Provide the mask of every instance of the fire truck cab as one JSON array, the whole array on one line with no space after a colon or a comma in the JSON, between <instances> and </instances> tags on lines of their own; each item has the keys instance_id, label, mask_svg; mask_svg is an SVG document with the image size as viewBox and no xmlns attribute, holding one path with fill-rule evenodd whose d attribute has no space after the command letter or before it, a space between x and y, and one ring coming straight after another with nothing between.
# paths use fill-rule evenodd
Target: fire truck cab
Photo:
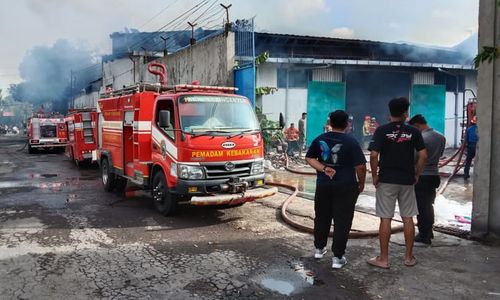
<instances>
[{"instance_id":1,"label":"fire truck cab","mask_svg":"<svg viewBox=\"0 0 500 300\"><path fill-rule=\"evenodd\" d=\"M65 122L63 116L46 116L39 114L36 115L27 119L27 124L28 146L28 151L30 154L39 149L49 149L58 148L63 149L67 144L67 135Z\"/></svg>"},{"instance_id":2,"label":"fire truck cab","mask_svg":"<svg viewBox=\"0 0 500 300\"><path fill-rule=\"evenodd\" d=\"M98 101L99 119L99 145L97 154L105 190L123 189L128 181L151 190L155 208L164 215L173 214L180 202L196 205L237 205L276 193L277 189L264 187L263 140L258 121L248 99L234 94L235 88L186 85L167 86L141 84L122 90L106 94Z\"/></svg>"},{"instance_id":3,"label":"fire truck cab","mask_svg":"<svg viewBox=\"0 0 500 300\"><path fill-rule=\"evenodd\" d=\"M97 142L97 112L95 108L91 109L82 109L70 110L65 119L68 132L68 144L66 148L66 154L77 166L81 163L86 162L94 162L96 158Z\"/></svg>"}]
</instances>

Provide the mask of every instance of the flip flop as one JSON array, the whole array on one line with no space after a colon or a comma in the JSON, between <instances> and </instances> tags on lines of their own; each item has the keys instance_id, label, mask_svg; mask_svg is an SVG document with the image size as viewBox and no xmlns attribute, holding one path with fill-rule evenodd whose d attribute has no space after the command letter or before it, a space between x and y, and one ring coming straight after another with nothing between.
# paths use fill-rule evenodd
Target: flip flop
<instances>
[{"instance_id":1,"label":"flip flop","mask_svg":"<svg viewBox=\"0 0 500 300\"><path fill-rule=\"evenodd\" d=\"M378 256L373 258L372 258L366 262L369 264L369 265L384 269L389 269L390 267L390 263L383 263L379 261L380 257Z\"/></svg>"},{"instance_id":2,"label":"flip flop","mask_svg":"<svg viewBox=\"0 0 500 300\"><path fill-rule=\"evenodd\" d=\"M413 257L409 260L405 259L404 264L404 265L408 267L412 267L416 265L417 264L417 260L415 256L411 256Z\"/></svg>"}]
</instances>

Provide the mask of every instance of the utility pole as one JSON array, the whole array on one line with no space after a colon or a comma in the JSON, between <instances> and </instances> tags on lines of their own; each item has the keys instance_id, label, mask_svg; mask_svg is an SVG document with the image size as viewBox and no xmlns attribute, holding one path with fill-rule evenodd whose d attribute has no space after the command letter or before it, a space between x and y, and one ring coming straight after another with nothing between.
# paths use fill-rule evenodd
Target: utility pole
<instances>
[{"instance_id":1,"label":"utility pole","mask_svg":"<svg viewBox=\"0 0 500 300\"><path fill-rule=\"evenodd\" d=\"M192 33L190 43L191 47L192 46L196 44L196 41L194 37L194 28L197 24L196 23L194 24L190 23L192 22L187 22L191 28Z\"/></svg>"},{"instance_id":2,"label":"utility pole","mask_svg":"<svg viewBox=\"0 0 500 300\"><path fill-rule=\"evenodd\" d=\"M221 3L220 5L226 10L226 15L225 32L228 33L231 29L231 24L229 18L229 8L233 7L232 6L232 4L230 4L227 6Z\"/></svg>"},{"instance_id":3,"label":"utility pole","mask_svg":"<svg viewBox=\"0 0 500 300\"><path fill-rule=\"evenodd\" d=\"M73 88L74 88L73 71L74 70L70 69L70 79L71 95L71 108L74 108L74 102L75 100Z\"/></svg>"},{"instance_id":4,"label":"utility pole","mask_svg":"<svg viewBox=\"0 0 500 300\"><path fill-rule=\"evenodd\" d=\"M170 38L167 36L160 36L160 37L164 42L164 57L166 58L168 54L167 47L167 40Z\"/></svg>"}]
</instances>

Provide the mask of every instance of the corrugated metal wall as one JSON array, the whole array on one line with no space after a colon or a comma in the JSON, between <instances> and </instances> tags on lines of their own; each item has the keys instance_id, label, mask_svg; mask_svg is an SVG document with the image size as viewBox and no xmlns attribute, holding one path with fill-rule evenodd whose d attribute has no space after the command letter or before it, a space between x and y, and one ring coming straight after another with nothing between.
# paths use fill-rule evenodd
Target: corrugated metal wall
<instances>
[{"instance_id":1,"label":"corrugated metal wall","mask_svg":"<svg viewBox=\"0 0 500 300\"><path fill-rule=\"evenodd\" d=\"M327 68L323 69L313 69L312 74L312 81L323 82L342 82L343 80L343 73L341 69L335 68Z\"/></svg>"},{"instance_id":2,"label":"corrugated metal wall","mask_svg":"<svg viewBox=\"0 0 500 300\"><path fill-rule=\"evenodd\" d=\"M428 85L434 85L435 81L435 77L433 72L415 72L413 75L413 84Z\"/></svg>"}]
</instances>

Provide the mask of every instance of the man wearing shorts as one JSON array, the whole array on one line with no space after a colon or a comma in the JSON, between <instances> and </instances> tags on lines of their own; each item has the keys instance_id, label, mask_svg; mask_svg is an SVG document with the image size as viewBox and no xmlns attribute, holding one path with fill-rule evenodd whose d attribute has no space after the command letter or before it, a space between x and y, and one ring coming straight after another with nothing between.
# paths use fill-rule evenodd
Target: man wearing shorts
<instances>
[{"instance_id":1,"label":"man wearing shorts","mask_svg":"<svg viewBox=\"0 0 500 300\"><path fill-rule=\"evenodd\" d=\"M418 213L414 187L423 169L427 156L423 138L419 130L411 126L404 124L408 116L409 101L404 97L392 99L389 103L389 108L391 116L391 122L377 128L370 144L370 160L373 182L376 188L376 213L380 220L379 234L380 250L380 255L369 260L369 264L377 267L386 268L390 267L388 252L389 242L391 234L391 221L394 216L396 200L399 205L400 215L404 224L404 233L406 249L404 261L405 266L414 266L417 261L413 254L413 248L415 231L413 219ZM415 150L417 154L417 162L415 165Z\"/></svg>"}]
</instances>

